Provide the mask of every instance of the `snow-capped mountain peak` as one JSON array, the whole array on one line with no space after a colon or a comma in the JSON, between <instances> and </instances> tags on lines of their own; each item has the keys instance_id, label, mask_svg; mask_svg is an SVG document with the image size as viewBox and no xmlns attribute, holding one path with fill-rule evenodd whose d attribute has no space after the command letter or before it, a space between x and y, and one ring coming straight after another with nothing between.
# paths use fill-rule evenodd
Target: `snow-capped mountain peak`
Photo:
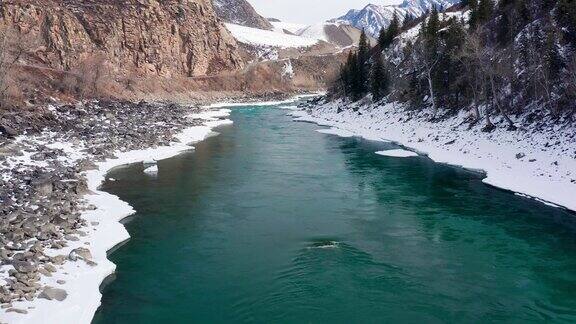
<instances>
[{"instance_id":1,"label":"snow-capped mountain peak","mask_svg":"<svg viewBox=\"0 0 576 324\"><path fill-rule=\"evenodd\" d=\"M440 10L446 9L456 4L460 3L460 0L404 0L398 7L422 14L429 10L433 8Z\"/></svg>"},{"instance_id":2,"label":"snow-capped mountain peak","mask_svg":"<svg viewBox=\"0 0 576 324\"><path fill-rule=\"evenodd\" d=\"M383 5L369 4L360 10L356 9L352 9L343 16L329 21L334 22L347 23L359 29L363 29L371 36L377 37L381 29L388 26L392 20L395 13L401 19L408 15L415 17L421 16L433 8L444 9L460 2L460 0L405 0L399 5Z\"/></svg>"}]
</instances>

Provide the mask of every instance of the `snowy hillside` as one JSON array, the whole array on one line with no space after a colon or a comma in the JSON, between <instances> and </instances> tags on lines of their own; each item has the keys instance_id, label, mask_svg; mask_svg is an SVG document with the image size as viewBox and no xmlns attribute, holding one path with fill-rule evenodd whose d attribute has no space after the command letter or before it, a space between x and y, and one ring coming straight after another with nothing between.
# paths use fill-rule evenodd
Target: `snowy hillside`
<instances>
[{"instance_id":1,"label":"snowy hillside","mask_svg":"<svg viewBox=\"0 0 576 324\"><path fill-rule=\"evenodd\" d=\"M332 22L347 23L360 29L364 29L369 34L374 37L377 37L381 29L388 26L392 20L395 13L402 19L406 16L419 17L434 7L439 8L447 8L460 2L460 0L405 0L401 5L391 5L383 6L370 4L360 10L353 9L343 16L330 21Z\"/></svg>"},{"instance_id":2,"label":"snowy hillside","mask_svg":"<svg viewBox=\"0 0 576 324\"><path fill-rule=\"evenodd\" d=\"M294 23L279 21L270 21L274 28L274 31L284 33L289 33L293 34L298 35L300 31L308 27L308 25L302 24Z\"/></svg>"},{"instance_id":3,"label":"snowy hillside","mask_svg":"<svg viewBox=\"0 0 576 324\"><path fill-rule=\"evenodd\" d=\"M361 34L361 30L345 22L323 22L311 25L298 24L279 21L273 21L271 22L274 27L274 31L276 32L299 36L309 39L314 39L332 44L342 48L357 44ZM375 44L375 39L370 39L371 44Z\"/></svg>"},{"instance_id":4,"label":"snowy hillside","mask_svg":"<svg viewBox=\"0 0 576 324\"><path fill-rule=\"evenodd\" d=\"M318 39L326 41L329 41L329 37L327 33L326 32L326 27L328 24L336 26L338 25L335 23L318 23L320 24L316 24L308 26L300 30L297 34L301 36L311 38Z\"/></svg>"},{"instance_id":5,"label":"snowy hillside","mask_svg":"<svg viewBox=\"0 0 576 324\"><path fill-rule=\"evenodd\" d=\"M281 32L258 29L227 23L225 27L230 31L237 41L241 43L259 47L295 48L300 47L307 47L312 46L318 43L318 39L304 37L286 34Z\"/></svg>"},{"instance_id":6,"label":"snowy hillside","mask_svg":"<svg viewBox=\"0 0 576 324\"><path fill-rule=\"evenodd\" d=\"M347 23L337 22L326 22L309 26L299 31L298 35L310 38L315 38L342 47L348 47L357 44L360 38L361 30ZM375 38L368 40L374 45L376 42Z\"/></svg>"}]
</instances>

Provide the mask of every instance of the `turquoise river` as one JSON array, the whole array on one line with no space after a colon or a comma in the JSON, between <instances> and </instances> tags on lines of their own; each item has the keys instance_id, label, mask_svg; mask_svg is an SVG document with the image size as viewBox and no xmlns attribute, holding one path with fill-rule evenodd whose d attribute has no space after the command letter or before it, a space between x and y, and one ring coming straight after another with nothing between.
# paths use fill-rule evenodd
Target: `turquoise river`
<instances>
[{"instance_id":1,"label":"turquoise river","mask_svg":"<svg viewBox=\"0 0 576 324\"><path fill-rule=\"evenodd\" d=\"M436 163L425 157L395 158L376 155L376 151L395 147L391 144L320 134L318 125L293 122L285 110L274 107L234 107L230 117L235 123L215 130L221 134L196 144L196 150L159 163L159 173L155 177L143 173L143 165L129 165L108 174L118 181L105 183L103 188L131 204L138 212L124 223L133 238L110 253L110 259L118 265L117 273L102 285L103 302L92 323L498 323L576 323L576 235L574 214L482 184L482 174Z\"/></svg>"}]
</instances>

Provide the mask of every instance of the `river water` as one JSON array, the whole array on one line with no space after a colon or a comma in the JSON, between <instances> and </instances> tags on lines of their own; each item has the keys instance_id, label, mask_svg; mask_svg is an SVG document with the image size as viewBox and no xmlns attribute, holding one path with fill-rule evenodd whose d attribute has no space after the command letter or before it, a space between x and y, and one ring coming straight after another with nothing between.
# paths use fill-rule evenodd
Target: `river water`
<instances>
[{"instance_id":1,"label":"river water","mask_svg":"<svg viewBox=\"0 0 576 324\"><path fill-rule=\"evenodd\" d=\"M480 174L432 162L427 157L395 158L376 155L376 151L395 147L391 144L317 133L318 125L293 122L281 108L248 106L233 109L231 117L235 124L216 129L221 134L196 145L196 150L159 163L159 174L155 177L142 173L143 165L134 165L112 171L109 176L118 180L104 184L104 189L129 203L139 212L125 222L132 239L111 253L110 258L118 267L116 276L102 287L104 298L93 323L370 323L399 322L403 323L576 322L576 234L573 214L484 185Z\"/></svg>"}]
</instances>

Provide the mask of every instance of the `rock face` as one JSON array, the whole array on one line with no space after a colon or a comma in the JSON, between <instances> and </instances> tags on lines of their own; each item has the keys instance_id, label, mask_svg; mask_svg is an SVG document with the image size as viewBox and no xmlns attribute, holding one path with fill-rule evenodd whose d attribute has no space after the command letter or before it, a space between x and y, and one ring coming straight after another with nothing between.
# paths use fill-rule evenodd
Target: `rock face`
<instances>
[{"instance_id":1,"label":"rock face","mask_svg":"<svg viewBox=\"0 0 576 324\"><path fill-rule=\"evenodd\" d=\"M214 8L218 17L219 17L226 22L250 27L268 30L274 29L273 28L272 24L266 19L259 15L253 7L245 0L213 0Z\"/></svg>"},{"instance_id":2,"label":"rock face","mask_svg":"<svg viewBox=\"0 0 576 324\"><path fill-rule=\"evenodd\" d=\"M0 7L0 28L7 28L16 33L18 38L26 40L26 54L19 60L28 66L40 66L62 71L73 71L80 75L84 69L94 66L106 66L108 73L116 75L159 76L163 77L208 75L241 68L243 64L235 41L218 19L209 0L13 0L3 1Z\"/></svg>"}]
</instances>

